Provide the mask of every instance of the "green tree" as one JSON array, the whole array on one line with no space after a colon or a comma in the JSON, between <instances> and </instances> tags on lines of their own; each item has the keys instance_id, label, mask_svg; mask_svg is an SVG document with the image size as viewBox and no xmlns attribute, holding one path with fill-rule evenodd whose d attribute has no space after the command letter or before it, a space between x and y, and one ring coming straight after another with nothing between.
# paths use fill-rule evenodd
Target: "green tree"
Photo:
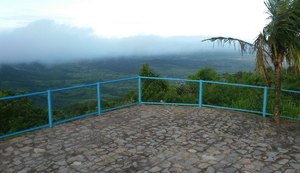
<instances>
[{"instance_id":1,"label":"green tree","mask_svg":"<svg viewBox=\"0 0 300 173\"><path fill-rule=\"evenodd\" d=\"M13 132L30 128L35 127L39 125L44 125L48 123L48 121L47 110L39 108L34 107L33 105L27 97L22 98L14 99L13 99L0 102L0 135L2 135ZM13 93L6 91L1 91L0 89L0 97L3 97L15 95Z\"/></svg>"},{"instance_id":2,"label":"green tree","mask_svg":"<svg viewBox=\"0 0 300 173\"><path fill-rule=\"evenodd\" d=\"M143 64L140 70L139 76L140 74L140 76L151 77L159 77L159 74L153 71L155 70L151 69L151 68L149 64Z\"/></svg>"},{"instance_id":3,"label":"green tree","mask_svg":"<svg viewBox=\"0 0 300 173\"><path fill-rule=\"evenodd\" d=\"M223 45L226 43L239 43L242 52L249 52L256 51L256 66L258 70L262 73L266 82L269 87L270 85L270 79L269 74L267 69L271 66L274 70L275 77L275 95L274 118L277 123L281 122L280 121L281 109L281 86L282 70L283 62L287 62L289 66L294 68L295 70L300 71L300 0L266 0L265 4L268 10L269 18L269 23L263 28L263 32L259 34L253 44L247 42L239 39L228 37L214 37L203 41L211 41L213 42L218 41Z\"/></svg>"},{"instance_id":4,"label":"green tree","mask_svg":"<svg viewBox=\"0 0 300 173\"><path fill-rule=\"evenodd\" d=\"M219 75L215 69L206 67L207 68L202 68L195 73L195 74L188 76L189 79L198 80L202 79L203 80L217 81L220 80L220 76Z\"/></svg>"},{"instance_id":5,"label":"green tree","mask_svg":"<svg viewBox=\"0 0 300 173\"><path fill-rule=\"evenodd\" d=\"M250 84L251 85L264 85L265 83L263 78L262 75L257 72L238 72L234 74L231 74L225 73L224 76L225 81L232 83Z\"/></svg>"},{"instance_id":6,"label":"green tree","mask_svg":"<svg viewBox=\"0 0 300 173\"><path fill-rule=\"evenodd\" d=\"M215 81L219 81L221 79L219 74L217 73L215 69L211 68L201 68L201 69L196 72L196 73L189 76L188 77L189 79L196 80L204 80ZM196 95L198 95L199 91L199 83L188 83L188 90Z\"/></svg>"},{"instance_id":7,"label":"green tree","mask_svg":"<svg viewBox=\"0 0 300 173\"><path fill-rule=\"evenodd\" d=\"M149 79L143 79L142 82L142 100L145 101L159 101L164 98L164 95L168 90L169 83L168 82L163 80ZM159 74L154 72L150 67L148 64L143 64L142 68L140 70L139 76L152 77L159 77Z\"/></svg>"}]
</instances>

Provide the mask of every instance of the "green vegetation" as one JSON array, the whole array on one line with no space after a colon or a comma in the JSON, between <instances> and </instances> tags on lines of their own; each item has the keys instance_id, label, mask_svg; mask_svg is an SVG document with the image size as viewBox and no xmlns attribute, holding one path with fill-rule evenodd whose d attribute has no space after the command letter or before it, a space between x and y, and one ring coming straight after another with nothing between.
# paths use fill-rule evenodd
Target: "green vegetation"
<instances>
[{"instance_id":1,"label":"green vegetation","mask_svg":"<svg viewBox=\"0 0 300 173\"><path fill-rule=\"evenodd\" d=\"M270 67L274 69L274 84L275 88L274 109L274 118L277 123L281 122L280 121L281 109L281 91L282 77L283 63L285 63L296 71L300 71L300 0L266 0L265 4L268 10L269 18L268 16L269 22L263 29L263 32L259 34L253 44L244 41L236 38L215 37L207 40L221 42L222 44L236 42L240 45L241 50L242 54L244 52L251 51L256 52L256 66L263 76L268 86L270 86L270 74L268 70Z\"/></svg>"},{"instance_id":2,"label":"green vegetation","mask_svg":"<svg viewBox=\"0 0 300 173\"><path fill-rule=\"evenodd\" d=\"M263 93L262 89L251 88L214 84L204 83L203 90L203 103L208 104L228 107L252 110L257 111L262 111ZM144 81L143 85L143 101L167 102L180 103L191 103L198 104L199 85L198 83L188 82L184 83L180 82L172 82L148 79ZM264 86L264 81L263 76L256 72L238 72L234 74L226 73L222 75L218 74L213 68L203 68L187 78L197 80L206 80L221 81L244 84L257 85ZM284 93L281 97L282 101L283 115L300 118L300 94ZM283 82L282 84L285 89L300 90L300 85L294 85L294 83L299 83L300 76L292 75L290 71L286 71L282 74L283 78ZM268 113L273 113L274 107L274 102L275 94L274 90L268 90L268 102L267 109ZM151 70L148 65L144 65L141 70L141 74L148 76L160 76Z\"/></svg>"},{"instance_id":3,"label":"green vegetation","mask_svg":"<svg viewBox=\"0 0 300 173\"><path fill-rule=\"evenodd\" d=\"M0 116L1 120L0 127L0 135L46 124L48 123L47 100L46 94L40 96L36 96L5 101L0 101ZM261 111L262 107L263 93L262 89L245 88L239 87L204 83L203 89L203 103L208 104L231 107ZM142 84L142 97L143 101L182 103L189 103L198 104L199 83L187 82L177 82L148 79L143 79ZM53 113L55 122L80 115L97 112L97 108L96 87L87 87L85 88L53 93ZM106 84L101 87L102 95L102 109L110 108L121 105L132 103L136 103L138 99L137 86L137 80L133 80L110 84ZM188 76L189 79L200 80L200 79L207 80L222 81L254 85L264 85L264 79L258 72L249 72L225 73L221 74L217 72L212 68L202 68L193 74ZM282 94L283 114L300 118L300 94ZM283 79L282 86L286 89L300 90L300 76L291 75L291 71L287 70L282 73ZM154 71L148 64L144 64L140 70L139 75L144 76L151 76L158 77L161 75ZM273 114L275 90L270 90L268 94L268 112ZM14 92L0 91L0 97L4 97L10 95L14 95Z\"/></svg>"},{"instance_id":4,"label":"green vegetation","mask_svg":"<svg viewBox=\"0 0 300 173\"><path fill-rule=\"evenodd\" d=\"M14 99L6 101L1 101L0 104L0 120L1 118L0 127L0 135L26 129L30 127L35 127L40 125L44 125L48 123L47 111L48 110L35 107L29 100L28 98L21 98L17 99ZM0 91L0 97L10 96L14 95L13 93L5 91Z\"/></svg>"},{"instance_id":5,"label":"green vegetation","mask_svg":"<svg viewBox=\"0 0 300 173\"><path fill-rule=\"evenodd\" d=\"M167 77L176 77L185 78L202 67L211 67L215 69L220 73L234 73L240 71L253 71L255 66L254 55L246 55L242 56L236 52L201 52L199 53L182 54L172 55L125 57L88 60L80 62L46 65L37 63L4 65L0 65L0 89L7 90L14 92L22 91L27 93L30 92L42 91L50 89L66 87L84 84L87 83L93 83L97 81L104 81L136 76L139 72L139 68L146 63L148 64L159 73Z\"/></svg>"}]
</instances>

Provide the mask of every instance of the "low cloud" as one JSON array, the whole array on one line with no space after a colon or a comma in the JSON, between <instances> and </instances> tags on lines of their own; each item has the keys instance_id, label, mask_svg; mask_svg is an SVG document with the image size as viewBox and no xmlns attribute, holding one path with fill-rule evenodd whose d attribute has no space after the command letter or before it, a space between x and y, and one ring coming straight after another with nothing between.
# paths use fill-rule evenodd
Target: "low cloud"
<instances>
[{"instance_id":1,"label":"low cloud","mask_svg":"<svg viewBox=\"0 0 300 173\"><path fill-rule=\"evenodd\" d=\"M211 43L203 43L202 41L205 37L196 36L198 37L173 37L145 36L137 36L125 38L101 38L94 35L92 30L73 27L65 25L60 25L50 20L40 20L29 24L25 27L20 28L7 32L0 33L0 64L23 63L35 62L46 63L59 63L85 59L100 58L138 56L142 56L170 54L188 53L206 51L215 51ZM218 48L218 50L224 50L228 48Z\"/></svg>"}]
</instances>

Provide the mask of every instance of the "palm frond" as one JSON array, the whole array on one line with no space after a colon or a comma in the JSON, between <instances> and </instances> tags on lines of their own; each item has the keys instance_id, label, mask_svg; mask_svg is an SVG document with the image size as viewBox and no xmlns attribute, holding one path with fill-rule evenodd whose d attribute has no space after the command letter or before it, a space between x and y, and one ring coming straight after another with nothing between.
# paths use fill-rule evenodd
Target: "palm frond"
<instances>
[{"instance_id":1,"label":"palm frond","mask_svg":"<svg viewBox=\"0 0 300 173\"><path fill-rule=\"evenodd\" d=\"M240 47L241 53L252 53L256 52L256 66L258 70L263 76L266 82L266 86L270 86L270 78L268 74L267 68L271 66L272 62L271 56L268 50L269 49L267 43L267 41L263 34L260 34L254 43L254 44L249 43L245 41L239 39L228 37L214 37L207 39L203 40L203 41L207 41L216 42L220 45L223 46L226 44L230 44L228 45L234 44L234 47L237 43Z\"/></svg>"},{"instance_id":2,"label":"palm frond","mask_svg":"<svg viewBox=\"0 0 300 173\"><path fill-rule=\"evenodd\" d=\"M203 42L207 41L216 42L220 45L223 46L226 44L232 45L233 44L235 48L237 43L240 47L240 50L242 54L245 53L254 53L254 49L253 44L250 43L236 38L226 37L213 37L208 39L202 40Z\"/></svg>"},{"instance_id":3,"label":"palm frond","mask_svg":"<svg viewBox=\"0 0 300 173\"><path fill-rule=\"evenodd\" d=\"M256 66L258 71L263 75L267 85L269 86L270 82L267 69L270 67L274 69L284 62L288 63L289 67L293 67L295 69L300 72L300 0L266 0L265 4L268 10L270 22L263 28L263 32L259 35L253 44L247 42L236 38L226 37L213 37L202 41L208 41L215 42L222 46L226 44L232 45L232 43L235 47L237 43L240 47L241 53L256 53Z\"/></svg>"},{"instance_id":4,"label":"palm frond","mask_svg":"<svg viewBox=\"0 0 300 173\"><path fill-rule=\"evenodd\" d=\"M264 28L264 33L266 36L268 40L270 45L276 43L276 45L274 45L274 49L278 50L277 54L278 53L284 54L288 47L289 46L291 45L291 41L293 41L298 34L299 36L300 28L300 1L298 0L269 0L265 2L265 3L268 9L269 17L271 20L269 24Z\"/></svg>"},{"instance_id":5,"label":"palm frond","mask_svg":"<svg viewBox=\"0 0 300 173\"><path fill-rule=\"evenodd\" d=\"M268 10L269 18L270 19L277 14L277 9L276 11L279 1L281 0L267 0L269 1L265 1L264 3Z\"/></svg>"}]
</instances>

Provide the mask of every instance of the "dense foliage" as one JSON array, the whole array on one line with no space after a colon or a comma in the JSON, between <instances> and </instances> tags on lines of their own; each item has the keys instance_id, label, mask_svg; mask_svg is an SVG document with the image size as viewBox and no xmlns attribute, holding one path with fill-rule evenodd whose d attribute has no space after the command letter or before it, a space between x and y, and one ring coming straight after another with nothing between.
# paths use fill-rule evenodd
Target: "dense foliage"
<instances>
[{"instance_id":1,"label":"dense foliage","mask_svg":"<svg viewBox=\"0 0 300 173\"><path fill-rule=\"evenodd\" d=\"M223 73L227 72L234 73L240 71L253 71L255 66L254 55L244 55L243 57L237 52L221 52L215 51L213 52L203 52L186 54L151 56L119 57L115 59L111 58L89 60L85 60L80 62L76 62L60 64L51 64L53 65L36 63L20 64L13 64L5 65L0 63L0 90L10 90L14 92L19 90L27 92L43 91L50 89L66 87L84 84L85 83L92 83L96 81L104 81L117 79L126 77L135 76L139 73L139 69L144 63L148 64L158 72L165 76L169 76L185 78L197 70L202 67L211 67L217 69L218 72Z\"/></svg>"},{"instance_id":2,"label":"dense foliage","mask_svg":"<svg viewBox=\"0 0 300 173\"><path fill-rule=\"evenodd\" d=\"M263 90L261 89L249 88L233 86L212 84L204 83L203 90L203 103L207 104L238 108L258 111L262 111L263 95ZM160 81L164 83L157 83L161 80L153 80L147 79L148 86L143 87L143 94L148 93L152 93L144 97L143 95L143 101L190 103L198 104L199 83L189 82L184 83L180 82L174 82ZM258 72L239 72L232 74L226 73L222 75L218 74L213 68L202 68L194 74L189 76L188 79L198 80L203 79L201 80L223 81L227 82L263 86L265 83L263 78ZM298 117L300 117L300 95L296 94L284 93L282 96L283 114ZM285 89L300 90L300 84L299 86L300 76L291 75L289 71L285 71L283 74L283 85ZM267 109L269 113L273 113L274 102L273 104L274 96L274 90L268 90L268 100L269 100ZM144 72L140 74L150 74L148 76L160 76L148 67L150 66L144 66L141 71L147 70L151 72ZM151 87L150 88L150 84L155 86Z\"/></svg>"},{"instance_id":3,"label":"dense foliage","mask_svg":"<svg viewBox=\"0 0 300 173\"><path fill-rule=\"evenodd\" d=\"M273 75L275 79L273 84L275 89L274 108L274 120L278 123L280 122L281 112L281 108L282 71L285 65L300 73L300 0L266 0L265 4L267 8L268 18L269 19L267 24L252 44L236 38L228 37L215 37L204 40L207 41L218 42L222 45L229 43L239 43L241 52L256 52L256 69L261 72L268 86L271 86L269 68L274 69Z\"/></svg>"},{"instance_id":4,"label":"dense foliage","mask_svg":"<svg viewBox=\"0 0 300 173\"><path fill-rule=\"evenodd\" d=\"M17 98L19 99L15 99L4 101L0 101L0 135L2 135L8 133L26 129L30 127L35 127L39 125L43 125L48 123L47 110L36 107L27 99L29 98ZM0 91L0 97L11 96L13 95L13 93L5 91Z\"/></svg>"},{"instance_id":5,"label":"dense foliage","mask_svg":"<svg viewBox=\"0 0 300 173\"><path fill-rule=\"evenodd\" d=\"M0 135L41 125L48 123L47 109L46 104L42 100L47 98L39 98L35 100L32 98L23 98L7 101L0 101L0 116L1 120L0 125ZM262 89L245 88L233 86L212 84L204 83L203 88L203 104L207 104L253 110L258 111L262 111L263 93ZM198 104L199 86L199 82L177 82L149 79L142 79L142 100L150 102L189 103ZM54 121L57 121L72 117L89 113L97 112L97 99L95 96L95 88L85 91L70 91L70 93L64 93L61 95L54 95ZM102 109L105 109L126 104L136 103L138 99L137 85L137 79L126 83L112 84L108 86L103 86L102 105ZM264 85L264 79L258 72L238 72L233 74L227 73L222 74L218 73L212 68L202 68L187 78L197 80L205 80L222 81L245 84L256 85ZM300 118L300 94L282 94L283 114ZM290 75L289 69L283 72L283 85L285 89L300 90L300 76ZM157 77L161 76L148 65L145 64L141 67L139 75L144 76L149 76ZM274 101L274 90L269 90L268 95L268 105L267 109L269 113L273 113ZM0 91L0 97L3 97L14 94L5 91ZM68 96L68 104L65 102L59 102L59 100L67 99ZM113 85L115 90L110 90Z\"/></svg>"}]
</instances>

